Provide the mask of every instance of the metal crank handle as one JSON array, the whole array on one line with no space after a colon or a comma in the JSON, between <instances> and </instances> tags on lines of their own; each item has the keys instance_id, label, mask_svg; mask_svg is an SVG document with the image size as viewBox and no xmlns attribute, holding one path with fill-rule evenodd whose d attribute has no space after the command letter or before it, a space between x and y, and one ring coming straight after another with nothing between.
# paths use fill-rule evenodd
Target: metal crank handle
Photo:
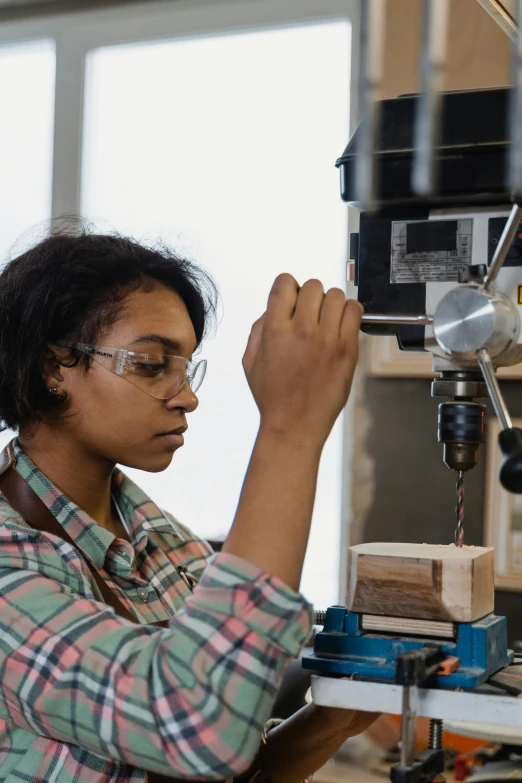
<instances>
[{"instance_id":1,"label":"metal crank handle","mask_svg":"<svg viewBox=\"0 0 522 783\"><path fill-rule=\"evenodd\" d=\"M390 314L364 314L362 317L362 324L389 325L410 325L425 326L433 323L433 316L424 314L420 315Z\"/></svg>"},{"instance_id":2,"label":"metal crank handle","mask_svg":"<svg viewBox=\"0 0 522 783\"><path fill-rule=\"evenodd\" d=\"M490 356L486 349L482 348L477 353L477 358L496 414L502 429L498 438L499 446L503 457L499 475L499 480L504 488L513 493L522 494L522 429L513 427L512 420L502 395Z\"/></svg>"},{"instance_id":3,"label":"metal crank handle","mask_svg":"<svg viewBox=\"0 0 522 783\"><path fill-rule=\"evenodd\" d=\"M516 203L514 203L497 246L492 260L490 268L483 282L483 289L487 290L492 282L494 281L503 265L509 249L522 217L522 208Z\"/></svg>"}]
</instances>

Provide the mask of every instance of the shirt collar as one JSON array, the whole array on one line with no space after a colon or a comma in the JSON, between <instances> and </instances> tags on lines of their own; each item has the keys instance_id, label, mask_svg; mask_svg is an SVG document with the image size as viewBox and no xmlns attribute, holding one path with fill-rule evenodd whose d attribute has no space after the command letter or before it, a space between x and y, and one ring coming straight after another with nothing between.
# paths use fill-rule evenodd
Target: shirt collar
<instances>
[{"instance_id":1,"label":"shirt collar","mask_svg":"<svg viewBox=\"0 0 522 783\"><path fill-rule=\"evenodd\" d=\"M185 540L183 536L173 520L169 517L148 497L144 491L119 469L115 468L113 475L113 492L126 521L130 521L132 526L140 526L144 529L159 533L167 532L173 535L181 541Z\"/></svg>"},{"instance_id":2,"label":"shirt collar","mask_svg":"<svg viewBox=\"0 0 522 783\"><path fill-rule=\"evenodd\" d=\"M55 485L45 475L24 452L16 439L12 443L16 463L15 468L69 534L76 544L98 568L103 568L108 550L117 537L97 523ZM184 540L174 523L170 522L159 508L138 486L121 471L116 468L113 474L113 493L127 525L135 550L145 548L147 541L147 531L168 532L182 541Z\"/></svg>"}]
</instances>

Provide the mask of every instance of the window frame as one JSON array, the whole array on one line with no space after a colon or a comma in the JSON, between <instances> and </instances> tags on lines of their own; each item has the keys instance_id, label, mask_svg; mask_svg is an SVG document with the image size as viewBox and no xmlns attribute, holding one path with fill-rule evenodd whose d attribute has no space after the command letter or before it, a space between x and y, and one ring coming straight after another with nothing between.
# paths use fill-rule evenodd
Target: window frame
<instances>
[{"instance_id":1,"label":"window frame","mask_svg":"<svg viewBox=\"0 0 522 783\"><path fill-rule=\"evenodd\" d=\"M54 39L56 47L56 69L52 181L52 217L80 214L86 58L91 51L100 47L209 36L277 28L288 25L348 20L352 27L351 62L346 65L351 68L350 113L350 133L358 122L359 22L358 0L152 0L141 4L123 5L0 24L0 46L44 39ZM353 399L345 410L342 455L343 490L341 499L340 562L340 583L339 600L344 603L346 573L345 568L352 508ZM347 232L357 230L358 216L354 210L349 210Z\"/></svg>"}]
</instances>

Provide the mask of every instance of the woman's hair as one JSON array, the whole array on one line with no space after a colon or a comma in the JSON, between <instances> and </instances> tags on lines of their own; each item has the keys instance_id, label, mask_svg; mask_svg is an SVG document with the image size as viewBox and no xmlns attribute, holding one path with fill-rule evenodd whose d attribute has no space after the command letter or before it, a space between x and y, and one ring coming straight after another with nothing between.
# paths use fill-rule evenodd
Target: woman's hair
<instances>
[{"instance_id":1,"label":"woman's hair","mask_svg":"<svg viewBox=\"0 0 522 783\"><path fill-rule=\"evenodd\" d=\"M9 262L0 275L0 429L33 426L51 418L62 418L66 407L66 399L49 394L43 378L44 364L49 351L48 346L60 340L96 344L117 320L125 298L138 289L150 290L159 283L179 295L188 310L199 346L216 314L217 292L211 277L193 263L176 255L165 246L148 247L122 236L95 234L81 228L74 231L68 230L53 233L31 249ZM62 363L72 367L82 364L87 371L92 359L71 348Z\"/></svg>"}]
</instances>

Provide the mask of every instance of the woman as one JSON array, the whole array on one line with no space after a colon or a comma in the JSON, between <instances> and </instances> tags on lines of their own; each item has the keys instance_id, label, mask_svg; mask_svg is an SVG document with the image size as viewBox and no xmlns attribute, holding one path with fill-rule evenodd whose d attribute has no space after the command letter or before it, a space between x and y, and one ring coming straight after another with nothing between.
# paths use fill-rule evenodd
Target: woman
<instances>
[{"instance_id":1,"label":"woman","mask_svg":"<svg viewBox=\"0 0 522 783\"><path fill-rule=\"evenodd\" d=\"M20 434L4 457L0 487L0 767L2 781L103 782L144 781L146 769L172 777L296 783L324 763L346 738L366 728L373 716L309 706L267 734L258 751L284 665L298 653L312 626L310 608L297 591L308 537L321 449L347 398L356 361L360 307L335 288L326 294L316 280L300 288L289 274L276 279L265 314L253 327L244 358L245 371L260 414L260 426L234 522L222 553L212 557L209 546L158 507L114 466L120 464L154 472L166 469L183 441L188 416L199 404L195 393L206 368L192 357L202 340L216 301L210 280L191 263L121 238L82 233L53 235L9 264L0 277L0 417Z\"/></svg>"}]
</instances>

